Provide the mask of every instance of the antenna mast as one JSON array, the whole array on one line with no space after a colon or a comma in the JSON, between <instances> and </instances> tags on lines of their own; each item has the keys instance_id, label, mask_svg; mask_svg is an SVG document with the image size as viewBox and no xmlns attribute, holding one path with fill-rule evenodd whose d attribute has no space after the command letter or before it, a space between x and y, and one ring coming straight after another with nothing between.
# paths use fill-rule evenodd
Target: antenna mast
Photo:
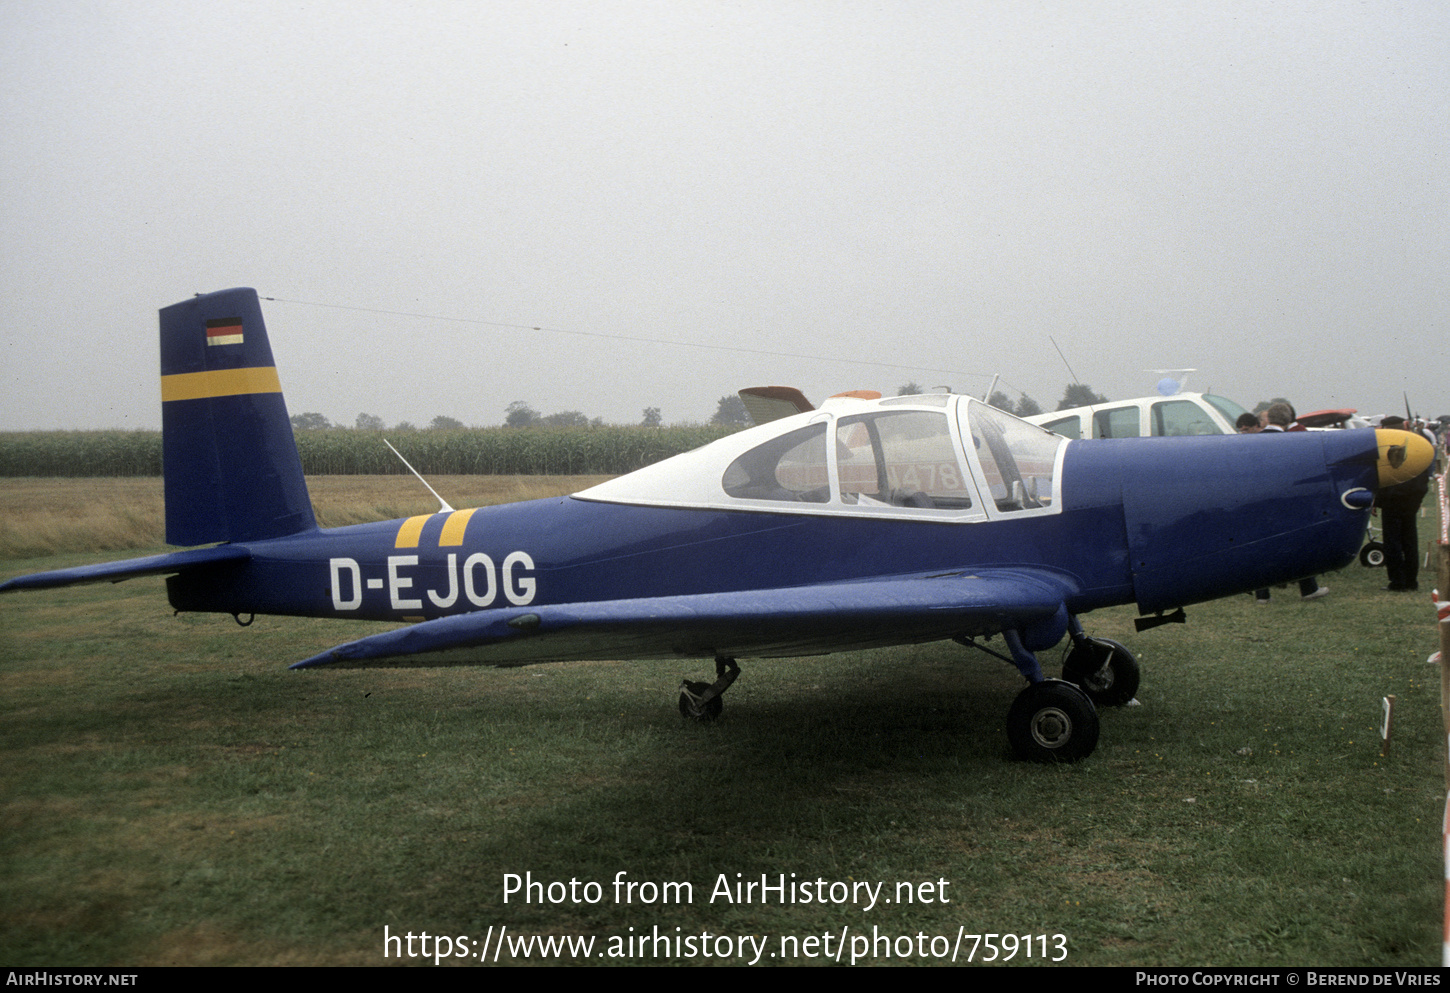
<instances>
[{"instance_id":1,"label":"antenna mast","mask_svg":"<svg viewBox=\"0 0 1450 993\"><path fill-rule=\"evenodd\" d=\"M1072 377L1074 384L1079 384L1080 381L1066 359L1062 351L1053 338L1049 335L1049 341L1053 344L1059 355L1062 359L1069 372Z\"/></svg>"}]
</instances>

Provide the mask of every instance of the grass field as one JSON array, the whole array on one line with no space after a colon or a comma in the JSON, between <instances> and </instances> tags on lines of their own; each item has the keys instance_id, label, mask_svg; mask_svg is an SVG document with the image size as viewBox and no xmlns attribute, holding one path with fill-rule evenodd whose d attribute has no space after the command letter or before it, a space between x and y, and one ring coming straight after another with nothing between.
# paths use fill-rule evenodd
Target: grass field
<instances>
[{"instance_id":1,"label":"grass field","mask_svg":"<svg viewBox=\"0 0 1450 993\"><path fill-rule=\"evenodd\" d=\"M763 937L766 963L868 949L877 961L934 963L960 932L1015 934L1013 964L1127 965L1433 965L1439 961L1443 886L1440 827L1444 790L1435 629L1427 598L1382 593L1383 574L1355 566L1324 579L1331 596L1306 604L1286 589L1265 609L1244 596L1189 608L1189 624L1134 634L1127 608L1086 616L1088 631L1128 643L1144 663L1141 706L1106 711L1097 753L1073 767L1012 762L1001 723L1022 681L1008 665L951 644L746 664L715 725L683 725L674 705L680 676L707 677L709 664L613 662L502 669L288 672L285 665L377 625L265 617L243 630L227 617L170 614L160 579L6 596L0 607L0 962L19 965L368 964L410 960L401 941L385 960L384 936L428 933L475 954L501 934L595 937L589 963L678 961L663 954L608 958L640 935L714 941ZM794 879L884 886L878 905L710 899L716 883ZM1 483L0 506L108 502L57 480L18 496ZM692 883L691 902L616 901L613 880ZM597 903L563 886L528 903L503 895L507 873L537 880L602 884ZM1 576L118 556L56 550L0 560ZM407 497L339 492L337 504L412 514ZM1379 758L1380 698L1398 696L1393 750ZM896 902L898 882L933 902ZM526 961L578 961L535 951ZM749 961L747 954L684 961Z\"/></svg>"},{"instance_id":2,"label":"grass field","mask_svg":"<svg viewBox=\"0 0 1450 993\"><path fill-rule=\"evenodd\" d=\"M0 479L0 560L69 552L133 550L161 546L165 541L163 486L161 478L29 478ZM308 487L320 526L332 527L436 512L439 504L412 476L388 475L380 476L309 476ZM612 477L603 476L444 476L429 477L431 485L456 508L478 507L574 492Z\"/></svg>"}]
</instances>

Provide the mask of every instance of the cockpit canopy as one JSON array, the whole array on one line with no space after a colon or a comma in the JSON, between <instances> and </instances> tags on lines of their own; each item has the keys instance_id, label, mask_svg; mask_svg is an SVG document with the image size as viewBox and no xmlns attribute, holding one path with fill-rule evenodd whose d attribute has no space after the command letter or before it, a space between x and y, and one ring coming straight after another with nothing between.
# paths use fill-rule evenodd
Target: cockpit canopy
<instances>
[{"instance_id":1,"label":"cockpit canopy","mask_svg":"<svg viewBox=\"0 0 1450 993\"><path fill-rule=\"evenodd\" d=\"M935 394L873 401L834 398L818 410L776 420L577 494L579 498L624 503L925 519L969 519L1054 512L1058 506L1057 487L1064 439L970 398Z\"/></svg>"}]
</instances>

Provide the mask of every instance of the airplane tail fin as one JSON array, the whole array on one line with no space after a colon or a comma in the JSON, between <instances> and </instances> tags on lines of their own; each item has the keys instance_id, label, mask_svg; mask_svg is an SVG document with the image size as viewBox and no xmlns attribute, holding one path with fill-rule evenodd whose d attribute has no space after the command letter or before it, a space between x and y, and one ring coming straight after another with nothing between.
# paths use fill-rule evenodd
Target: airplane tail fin
<instances>
[{"instance_id":1,"label":"airplane tail fin","mask_svg":"<svg viewBox=\"0 0 1450 993\"><path fill-rule=\"evenodd\" d=\"M256 292L245 287L201 295L160 310L163 453L167 542L181 546L274 538L317 528Z\"/></svg>"}]
</instances>

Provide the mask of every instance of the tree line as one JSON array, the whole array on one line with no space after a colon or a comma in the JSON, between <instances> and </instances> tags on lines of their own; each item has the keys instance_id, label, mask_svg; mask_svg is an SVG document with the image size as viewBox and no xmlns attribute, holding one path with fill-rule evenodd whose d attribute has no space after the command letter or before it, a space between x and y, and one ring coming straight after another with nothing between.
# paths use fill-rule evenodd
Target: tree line
<instances>
[{"instance_id":1,"label":"tree line","mask_svg":"<svg viewBox=\"0 0 1450 993\"><path fill-rule=\"evenodd\" d=\"M605 427L604 419L573 410L542 414L525 400L514 400L504 410L504 427L521 429L547 427L560 428ZM737 393L719 397L716 411L707 422L711 425L729 427L746 427L754 423ZM1021 417L1030 417L1044 412L1040 404L1024 392L1016 401L1001 391L994 391L986 400L991 406ZM1063 397L1055 409L1060 410L1108 402L1108 398L1085 384L1075 383L1066 387ZM300 431L346 428L346 424L331 421L321 413L307 412L291 416L293 428ZM456 418L439 414L423 428L406 421L400 422L390 429L395 432L408 432L420 430L461 430L466 426ZM352 427L361 431L380 431L389 429L381 417L365 412L358 415ZM646 407L637 426L656 428L664 427L660 407ZM914 382L899 385L896 396L904 396L934 392Z\"/></svg>"}]
</instances>

